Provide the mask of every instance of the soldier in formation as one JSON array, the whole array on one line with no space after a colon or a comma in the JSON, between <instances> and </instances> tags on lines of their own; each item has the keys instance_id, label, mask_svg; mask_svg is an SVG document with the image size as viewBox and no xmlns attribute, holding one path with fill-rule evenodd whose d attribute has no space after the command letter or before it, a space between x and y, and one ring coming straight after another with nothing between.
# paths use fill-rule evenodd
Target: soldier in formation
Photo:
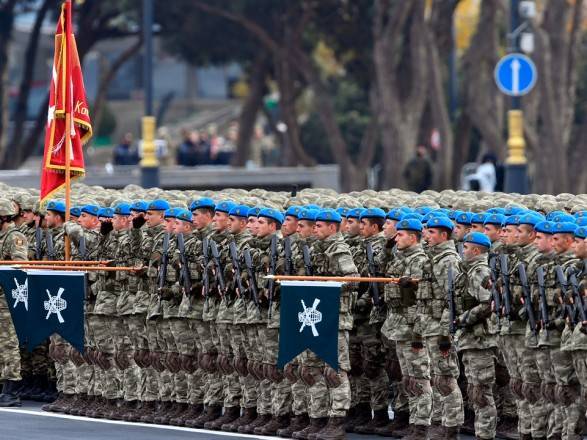
<instances>
[{"instance_id":1,"label":"soldier in formation","mask_svg":"<svg viewBox=\"0 0 587 440\"><path fill-rule=\"evenodd\" d=\"M412 439L453 439L469 429L477 438L582 439L587 397L585 279L587 200L586 195L524 196L446 191L417 194L397 190L344 194L316 189L300 191L297 195L259 190L167 191L130 186L121 191L75 185L70 220L66 222L65 203L57 198L40 207L37 192L3 187L8 196L0 201L2 260L64 260L65 236L69 236L71 258L134 268L130 271L89 273L87 280L85 350L80 354L58 335L21 359L6 303L0 306L3 338L1 407L19 405L19 397L48 399L58 390L58 399L43 409L75 415L304 439L342 439L346 432ZM338 341L339 369L335 370L308 350L281 369L277 367L280 319L280 285L267 275L352 276L397 278L397 283L345 283L341 290Z\"/></svg>"}]
</instances>

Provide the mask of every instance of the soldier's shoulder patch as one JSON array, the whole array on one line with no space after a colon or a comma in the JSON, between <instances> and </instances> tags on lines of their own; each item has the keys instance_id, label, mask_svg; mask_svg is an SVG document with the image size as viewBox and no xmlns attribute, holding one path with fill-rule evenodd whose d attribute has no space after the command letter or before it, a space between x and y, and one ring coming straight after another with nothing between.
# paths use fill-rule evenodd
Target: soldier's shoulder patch
<instances>
[{"instance_id":1,"label":"soldier's shoulder patch","mask_svg":"<svg viewBox=\"0 0 587 440\"><path fill-rule=\"evenodd\" d=\"M17 246L24 246L25 242L25 240L24 239L20 237L16 237L14 241L14 244Z\"/></svg>"}]
</instances>

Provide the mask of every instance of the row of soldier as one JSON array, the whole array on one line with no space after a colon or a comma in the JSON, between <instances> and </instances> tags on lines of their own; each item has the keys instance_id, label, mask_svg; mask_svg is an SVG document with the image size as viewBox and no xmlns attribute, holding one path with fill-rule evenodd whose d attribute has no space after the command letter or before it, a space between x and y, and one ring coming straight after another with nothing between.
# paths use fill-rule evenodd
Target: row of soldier
<instances>
[{"instance_id":1,"label":"row of soldier","mask_svg":"<svg viewBox=\"0 0 587 440\"><path fill-rule=\"evenodd\" d=\"M39 240L39 231L30 220L20 227L29 240L29 258L64 259L64 233L72 239L74 259L111 260L115 264L145 268L131 272L101 273L89 278L86 317L86 350L82 356L57 337L51 341L50 356L55 359L60 397L48 410L91 416L299 438L342 439L345 431L414 438L456 438L468 406L474 410L477 438L495 438L498 417L493 395L495 382L505 381L513 393L520 438L580 438L584 416L582 355L581 280L585 232L581 220L559 211L550 214L551 223L534 210L493 208L478 214L436 208L359 209L321 209L317 206L290 206L285 213L273 208L254 208L201 197L186 208L171 208L166 200L116 204L112 209L90 204L73 209L74 222L65 224L65 205L59 201L49 202L44 218L47 229ZM307 351L282 371L276 368L279 325L279 285L263 277L269 273L277 274L386 276L400 278L399 285L345 284L340 298L339 371L335 371ZM387 408L393 396L394 419L390 421ZM12 245L22 240L17 234L10 234Z\"/></svg>"}]
</instances>

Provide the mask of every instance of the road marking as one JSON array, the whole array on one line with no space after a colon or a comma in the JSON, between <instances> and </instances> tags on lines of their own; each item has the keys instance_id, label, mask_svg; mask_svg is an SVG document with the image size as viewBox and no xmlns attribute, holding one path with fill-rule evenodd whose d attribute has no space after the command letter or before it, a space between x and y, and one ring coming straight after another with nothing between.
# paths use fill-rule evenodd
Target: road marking
<instances>
[{"instance_id":1,"label":"road marking","mask_svg":"<svg viewBox=\"0 0 587 440\"><path fill-rule=\"evenodd\" d=\"M99 419L77 416L26 409L16 408L0 408L0 413L12 413L36 416L57 418L69 420L100 423L118 425L137 427L150 428L206 434L218 436L231 437L258 439L275 439L275 437L264 436L218 431L173 426L131 422L110 420L106 419Z\"/></svg>"}]
</instances>

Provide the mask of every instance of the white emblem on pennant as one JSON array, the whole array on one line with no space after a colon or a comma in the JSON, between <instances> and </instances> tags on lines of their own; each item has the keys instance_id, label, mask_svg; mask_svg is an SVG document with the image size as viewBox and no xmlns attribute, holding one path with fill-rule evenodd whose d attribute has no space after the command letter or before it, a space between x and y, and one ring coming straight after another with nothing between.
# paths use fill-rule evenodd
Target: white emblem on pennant
<instances>
[{"instance_id":1,"label":"white emblem on pennant","mask_svg":"<svg viewBox=\"0 0 587 440\"><path fill-rule=\"evenodd\" d=\"M56 296L52 296L47 288L46 290L48 297L48 301L44 301L44 308L47 312L46 319L47 321L53 313L57 316L59 323L63 324L65 321L62 316L61 312L67 309L67 301L61 297L65 289L60 287Z\"/></svg>"},{"instance_id":2,"label":"white emblem on pennant","mask_svg":"<svg viewBox=\"0 0 587 440\"><path fill-rule=\"evenodd\" d=\"M16 285L16 289L12 289L12 297L15 301L13 307L15 310L19 303L23 303L26 310L28 311L28 279L21 285L19 284L17 278L13 278Z\"/></svg>"},{"instance_id":3,"label":"white emblem on pennant","mask_svg":"<svg viewBox=\"0 0 587 440\"><path fill-rule=\"evenodd\" d=\"M314 337L320 336L315 326L322 321L322 313L316 309L321 300L316 298L315 297L312 307L307 308L303 300L301 302L303 308L303 312L298 312L298 321L302 324L299 331L301 333L307 325L310 327Z\"/></svg>"}]
</instances>

